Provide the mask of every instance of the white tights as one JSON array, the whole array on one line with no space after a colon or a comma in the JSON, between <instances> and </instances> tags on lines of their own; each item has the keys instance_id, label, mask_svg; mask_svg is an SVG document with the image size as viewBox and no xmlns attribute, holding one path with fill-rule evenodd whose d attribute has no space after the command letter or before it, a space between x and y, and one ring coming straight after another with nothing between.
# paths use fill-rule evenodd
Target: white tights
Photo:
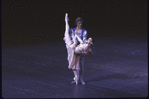
<instances>
[{"instance_id":1,"label":"white tights","mask_svg":"<svg viewBox=\"0 0 149 99\"><path fill-rule=\"evenodd\" d=\"M73 69L74 77L74 79L76 83L77 86L78 83L80 78L81 83L84 85L86 83L83 81L84 69L84 57L82 56L80 60L80 70L77 70ZM72 83L74 83L73 81Z\"/></svg>"}]
</instances>

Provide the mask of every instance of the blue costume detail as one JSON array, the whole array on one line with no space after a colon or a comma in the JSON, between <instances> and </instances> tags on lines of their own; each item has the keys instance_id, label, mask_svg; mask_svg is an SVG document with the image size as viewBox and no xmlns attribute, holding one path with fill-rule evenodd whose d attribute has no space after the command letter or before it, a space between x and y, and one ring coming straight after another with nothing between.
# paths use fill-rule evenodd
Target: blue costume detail
<instances>
[{"instance_id":1,"label":"blue costume detail","mask_svg":"<svg viewBox=\"0 0 149 99\"><path fill-rule=\"evenodd\" d=\"M86 42L87 38L87 31L84 29L82 29L82 33L75 33L76 27L72 29L71 30L71 36L73 43L74 41L74 36L77 35L84 41L82 42ZM77 39L76 42L77 44L81 44L80 43Z\"/></svg>"}]
</instances>

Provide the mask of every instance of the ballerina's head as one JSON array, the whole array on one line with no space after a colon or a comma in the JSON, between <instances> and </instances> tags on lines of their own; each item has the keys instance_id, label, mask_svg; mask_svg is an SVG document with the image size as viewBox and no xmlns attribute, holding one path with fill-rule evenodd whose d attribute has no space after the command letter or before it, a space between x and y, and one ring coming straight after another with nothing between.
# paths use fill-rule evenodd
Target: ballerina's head
<instances>
[{"instance_id":1,"label":"ballerina's head","mask_svg":"<svg viewBox=\"0 0 149 99\"><path fill-rule=\"evenodd\" d=\"M93 43L91 36L90 39L89 37L86 43L90 45L94 44Z\"/></svg>"}]
</instances>

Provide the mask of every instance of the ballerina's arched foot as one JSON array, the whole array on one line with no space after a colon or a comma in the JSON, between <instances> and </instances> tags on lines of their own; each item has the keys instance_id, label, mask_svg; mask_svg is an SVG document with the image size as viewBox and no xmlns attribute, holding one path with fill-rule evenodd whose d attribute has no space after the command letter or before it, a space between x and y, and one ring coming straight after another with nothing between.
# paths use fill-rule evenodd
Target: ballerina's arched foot
<instances>
[{"instance_id":1,"label":"ballerina's arched foot","mask_svg":"<svg viewBox=\"0 0 149 99\"><path fill-rule=\"evenodd\" d=\"M73 79L74 81L71 82L73 85L76 81L75 80L75 76Z\"/></svg>"},{"instance_id":2,"label":"ballerina's arched foot","mask_svg":"<svg viewBox=\"0 0 149 99\"><path fill-rule=\"evenodd\" d=\"M65 21L69 21L68 14L67 12L65 15Z\"/></svg>"},{"instance_id":3,"label":"ballerina's arched foot","mask_svg":"<svg viewBox=\"0 0 149 99\"><path fill-rule=\"evenodd\" d=\"M76 83L76 85L78 85L78 81L74 76L73 80L75 80L70 83L73 83L71 84Z\"/></svg>"}]
</instances>

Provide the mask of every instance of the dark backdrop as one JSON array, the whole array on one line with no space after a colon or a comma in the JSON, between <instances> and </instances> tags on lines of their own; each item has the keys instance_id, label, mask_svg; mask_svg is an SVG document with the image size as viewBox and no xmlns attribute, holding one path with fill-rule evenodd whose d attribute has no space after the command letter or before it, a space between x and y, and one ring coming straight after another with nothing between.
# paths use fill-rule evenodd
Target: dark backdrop
<instances>
[{"instance_id":1,"label":"dark backdrop","mask_svg":"<svg viewBox=\"0 0 149 99\"><path fill-rule=\"evenodd\" d=\"M64 21L65 13L68 12L70 20L70 26L75 28L75 19L79 16L83 18L84 22L83 27L88 30L88 35L94 38L111 37L147 37L147 0L2 0L2 10L1 8L2 14L2 45L18 45L40 43L50 43L56 41L63 42L62 38L65 30L65 25Z\"/></svg>"}]
</instances>

